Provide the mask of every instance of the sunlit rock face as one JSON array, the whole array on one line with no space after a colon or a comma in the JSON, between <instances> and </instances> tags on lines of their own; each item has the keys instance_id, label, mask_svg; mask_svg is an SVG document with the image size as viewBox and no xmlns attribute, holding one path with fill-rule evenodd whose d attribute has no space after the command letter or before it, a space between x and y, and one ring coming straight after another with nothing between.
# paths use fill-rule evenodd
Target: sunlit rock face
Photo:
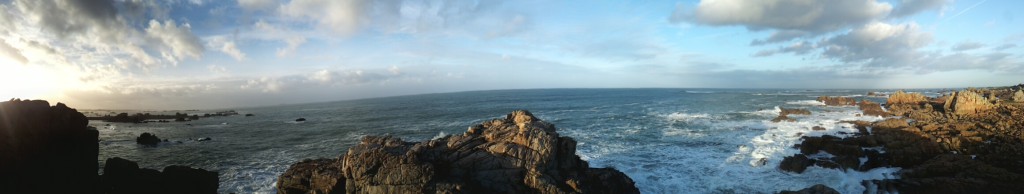
<instances>
[{"instance_id":1,"label":"sunlit rock face","mask_svg":"<svg viewBox=\"0 0 1024 194\"><path fill-rule=\"evenodd\" d=\"M308 160L295 164L279 178L278 193L329 193L333 192L358 193L639 193L633 181L624 174L614 169L592 168L575 154L576 141L571 138L559 136L554 126L535 117L529 111L513 111L504 118L487 121L469 128L466 133L418 143L405 142L397 138L389 136L378 137L368 136L338 159Z\"/></svg>"}]
</instances>

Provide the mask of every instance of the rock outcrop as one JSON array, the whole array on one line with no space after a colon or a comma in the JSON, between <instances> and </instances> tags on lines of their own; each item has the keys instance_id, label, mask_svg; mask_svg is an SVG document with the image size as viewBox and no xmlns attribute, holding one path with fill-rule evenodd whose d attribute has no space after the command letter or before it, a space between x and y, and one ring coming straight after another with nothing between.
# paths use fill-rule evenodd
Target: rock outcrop
<instances>
[{"instance_id":1,"label":"rock outcrop","mask_svg":"<svg viewBox=\"0 0 1024 194\"><path fill-rule=\"evenodd\" d=\"M137 163L117 158L108 160L102 177L98 175L98 132L95 128L89 127L87 118L76 110L59 103L51 107L48 102L40 100L13 100L0 103L0 193L79 193L83 194L100 193L216 193L218 182L217 174L201 170L178 166L165 167L163 174L154 170L138 169Z\"/></svg>"},{"instance_id":2,"label":"rock outcrop","mask_svg":"<svg viewBox=\"0 0 1024 194\"><path fill-rule=\"evenodd\" d=\"M919 93L906 93L901 90L896 92L889 96L886 103L889 104L918 104L925 103L928 101L925 96Z\"/></svg>"},{"instance_id":3,"label":"rock outcrop","mask_svg":"<svg viewBox=\"0 0 1024 194\"><path fill-rule=\"evenodd\" d=\"M87 126L88 122L85 116L76 110L59 103L51 107L48 102L40 100L13 100L0 103L0 193L93 193L97 179L98 133L96 129Z\"/></svg>"},{"instance_id":4,"label":"rock outcrop","mask_svg":"<svg viewBox=\"0 0 1024 194\"><path fill-rule=\"evenodd\" d=\"M890 114L886 112L886 111L882 109L880 104L866 100L862 100L858 105L859 109L862 111L864 115L873 116L889 116Z\"/></svg>"},{"instance_id":5,"label":"rock outcrop","mask_svg":"<svg viewBox=\"0 0 1024 194\"><path fill-rule=\"evenodd\" d=\"M150 146L156 146L162 140L155 135L150 133L143 133L138 137L136 139L137 144L140 144Z\"/></svg>"},{"instance_id":6,"label":"rock outcrop","mask_svg":"<svg viewBox=\"0 0 1024 194\"><path fill-rule=\"evenodd\" d=\"M834 189L827 186L820 184L818 184L798 191L782 191L778 194L840 194L839 192Z\"/></svg>"},{"instance_id":7,"label":"rock outcrop","mask_svg":"<svg viewBox=\"0 0 1024 194\"><path fill-rule=\"evenodd\" d=\"M507 115L504 119L496 119L472 126L463 134L417 143L405 142L398 138L389 136L378 137L368 136L338 159L308 160L295 164L279 178L278 192L283 193L509 193L639 193L633 181L623 173L610 168L590 168L587 162L580 159L576 154L576 141L571 138L559 136L554 126L533 116L530 112L519 110Z\"/></svg>"},{"instance_id":8,"label":"rock outcrop","mask_svg":"<svg viewBox=\"0 0 1024 194\"><path fill-rule=\"evenodd\" d=\"M169 194L190 193L199 194L208 193L215 194L219 185L217 173L183 166L167 166L162 172L151 169L140 169L137 163L120 158L114 157L106 160L100 188L101 193L116 194L135 194L140 193L163 194Z\"/></svg>"},{"instance_id":9,"label":"rock outcrop","mask_svg":"<svg viewBox=\"0 0 1024 194\"><path fill-rule=\"evenodd\" d=\"M889 114L894 117L871 123L863 121L843 121L852 124L860 131L851 136L841 137L826 135L819 137L802 137L802 142L794 147L800 149L800 154L784 158L779 168L786 171L799 172L811 165L830 168L865 171L880 167L900 167L899 179L865 181L864 185L881 192L920 193L1012 193L1024 190L1024 185L1020 184L1024 175L1024 130L1024 108L1024 104L1014 103L991 104L989 99L983 98L977 93L984 93L1002 100L1010 97L1010 91L1004 88L986 89L975 89L956 92L952 95L936 98L915 99L908 103L903 99L887 104ZM821 152L830 153L828 157L808 157ZM867 112L863 105L868 103L861 102L861 109Z\"/></svg>"},{"instance_id":10,"label":"rock outcrop","mask_svg":"<svg viewBox=\"0 0 1024 194\"><path fill-rule=\"evenodd\" d=\"M816 100L825 104L829 106L852 106L856 105L857 101L855 99L847 97L841 97L825 96L821 96L816 99Z\"/></svg>"},{"instance_id":11,"label":"rock outcrop","mask_svg":"<svg viewBox=\"0 0 1024 194\"><path fill-rule=\"evenodd\" d=\"M809 115L812 113L811 112L805 109L790 109L779 107L780 111L779 116L778 116L770 121L775 122L794 122L797 120L787 117L790 115Z\"/></svg>"},{"instance_id":12,"label":"rock outcrop","mask_svg":"<svg viewBox=\"0 0 1024 194\"><path fill-rule=\"evenodd\" d=\"M993 106L987 99L981 96L974 92L968 91L959 91L961 92L956 92L945 102L944 109L947 112L957 114L957 115L968 116L974 115L987 110L991 110Z\"/></svg>"},{"instance_id":13,"label":"rock outcrop","mask_svg":"<svg viewBox=\"0 0 1024 194\"><path fill-rule=\"evenodd\" d=\"M1013 92L1012 98L1011 96L1012 101L1017 102L1024 102L1024 90L1017 90L1014 94Z\"/></svg>"}]
</instances>

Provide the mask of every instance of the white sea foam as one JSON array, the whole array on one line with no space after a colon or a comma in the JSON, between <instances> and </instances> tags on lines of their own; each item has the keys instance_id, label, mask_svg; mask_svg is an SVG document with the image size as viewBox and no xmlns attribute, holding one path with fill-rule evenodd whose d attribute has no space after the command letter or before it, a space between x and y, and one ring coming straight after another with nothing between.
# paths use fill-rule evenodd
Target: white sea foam
<instances>
[{"instance_id":1,"label":"white sea foam","mask_svg":"<svg viewBox=\"0 0 1024 194\"><path fill-rule=\"evenodd\" d=\"M772 123L766 120L733 120L715 115L676 112L664 116L666 122L691 122L697 120L711 120L709 128L686 128L667 126L658 133L661 137L642 142L633 142L616 140L627 130L588 131L571 131L567 135L582 138L581 142L601 140L593 144L580 143L578 152L583 159L589 160L594 167L612 166L624 172L636 182L642 193L748 193L771 192L783 190L798 190L816 184L824 184L843 193L862 193L866 188L860 184L862 180L896 178L894 174L900 168L879 168L864 172L850 171L812 167L800 174L781 171L777 167L784 157L800 152L791 146L799 142L801 136L817 136L826 135L847 136L858 131L851 124L838 122L844 120L859 120L876 121L878 117L855 116L860 112L853 107L828 107L829 111L816 111L813 115L797 117L797 122ZM754 114L777 115L780 110L776 108L750 112ZM830 157L826 152L811 157ZM823 131L811 130L816 126L825 127ZM609 138L601 135L614 136Z\"/></svg>"},{"instance_id":2,"label":"white sea foam","mask_svg":"<svg viewBox=\"0 0 1024 194\"><path fill-rule=\"evenodd\" d=\"M801 105L818 106L822 106L827 105L822 102L814 100L800 100L798 101L794 101L786 102L786 104L797 105Z\"/></svg>"},{"instance_id":3,"label":"white sea foam","mask_svg":"<svg viewBox=\"0 0 1024 194\"><path fill-rule=\"evenodd\" d=\"M687 121L691 121L699 119L710 119L711 117L709 114L701 113L696 114L692 113L686 113L677 112L669 114L664 116L670 121L677 121L675 122L681 121L685 122Z\"/></svg>"}]
</instances>

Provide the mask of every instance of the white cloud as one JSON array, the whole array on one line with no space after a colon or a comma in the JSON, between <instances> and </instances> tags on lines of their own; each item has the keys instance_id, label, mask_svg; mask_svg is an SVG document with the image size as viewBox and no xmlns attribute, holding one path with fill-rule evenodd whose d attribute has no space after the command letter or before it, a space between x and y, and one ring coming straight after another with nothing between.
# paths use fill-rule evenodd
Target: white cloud
<instances>
[{"instance_id":1,"label":"white cloud","mask_svg":"<svg viewBox=\"0 0 1024 194\"><path fill-rule=\"evenodd\" d=\"M866 63L870 65L887 66L898 66L907 65L922 56L917 50L933 42L930 34L922 32L919 26L914 23L899 25L893 25L885 23L876 22L862 26L847 33L836 36L819 43L818 47L823 49L822 53L824 57L844 62L857 63Z\"/></svg>"},{"instance_id":2,"label":"white cloud","mask_svg":"<svg viewBox=\"0 0 1024 194\"><path fill-rule=\"evenodd\" d=\"M293 54L297 48L306 42L306 38L297 36L295 37L291 37L284 39L286 46L282 48L279 48L276 53L278 57L282 57L289 56Z\"/></svg>"},{"instance_id":3,"label":"white cloud","mask_svg":"<svg viewBox=\"0 0 1024 194\"><path fill-rule=\"evenodd\" d=\"M186 57L190 57L194 59L198 59L204 50L203 46L198 37L191 33L191 26L187 23L180 26L176 25L173 21L166 21L162 24L154 19L149 22L149 27L145 30L148 36L157 40L157 45L164 48L161 52L165 59L169 60L175 64L181 59Z\"/></svg>"},{"instance_id":4,"label":"white cloud","mask_svg":"<svg viewBox=\"0 0 1024 194\"><path fill-rule=\"evenodd\" d=\"M340 35L345 36L355 32L360 24L360 15L363 11L362 6L365 2L358 0L294 0L280 7L280 12L285 16L317 22L320 27L328 29Z\"/></svg>"},{"instance_id":5,"label":"white cloud","mask_svg":"<svg viewBox=\"0 0 1024 194\"><path fill-rule=\"evenodd\" d=\"M903 17L913 15L920 12L928 10L937 10L952 2L952 0L901 0L901 2L897 8L892 12L892 17Z\"/></svg>"},{"instance_id":6,"label":"white cloud","mask_svg":"<svg viewBox=\"0 0 1024 194\"><path fill-rule=\"evenodd\" d=\"M238 61L242 61L246 59L246 54L237 48L235 41L226 39L228 38L220 36L212 38L208 41L208 45L212 48L218 49L220 51L230 56Z\"/></svg>"}]
</instances>

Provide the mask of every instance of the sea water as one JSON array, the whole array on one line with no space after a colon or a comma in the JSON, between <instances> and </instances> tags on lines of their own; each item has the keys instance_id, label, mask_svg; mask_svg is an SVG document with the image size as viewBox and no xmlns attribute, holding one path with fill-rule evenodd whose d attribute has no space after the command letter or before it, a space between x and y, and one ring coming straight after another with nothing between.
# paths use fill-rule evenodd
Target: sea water
<instances>
[{"instance_id":1,"label":"sea water","mask_svg":"<svg viewBox=\"0 0 1024 194\"><path fill-rule=\"evenodd\" d=\"M416 95L335 102L234 109L243 115L203 118L197 121L141 124L89 122L100 130L100 166L107 158L119 157L139 162L140 167L158 169L171 165L185 165L220 172L220 193L275 193L276 178L292 164L307 158L337 158L366 135L393 135L408 141L422 141L450 134L462 134L470 125L497 118L517 109L527 109L539 118L554 124L561 135L574 138L579 142L577 153L593 167L611 167L622 171L634 180L642 193L771 193L783 190L796 190L822 183L843 193L862 193L861 180L895 178L896 168L883 168L862 172L811 167L801 174L781 171L777 168L782 158L799 152L793 145L799 143L801 136L842 135L857 132L852 125L837 122L847 120L879 121L880 117L861 116L856 107L825 106L812 100L818 96L848 96L882 102L884 98L862 96L867 90L780 90L748 89L539 89L485 91ZM769 121L778 115L780 107L809 109L813 115L791 115L797 122L774 123ZM140 146L133 141L144 131L169 140L156 147ZM811 131L814 126L825 127L824 131ZM190 112L214 112L220 110L202 110ZM307 118L305 122L295 122L296 118ZM213 140L197 141L205 136Z\"/></svg>"}]
</instances>

